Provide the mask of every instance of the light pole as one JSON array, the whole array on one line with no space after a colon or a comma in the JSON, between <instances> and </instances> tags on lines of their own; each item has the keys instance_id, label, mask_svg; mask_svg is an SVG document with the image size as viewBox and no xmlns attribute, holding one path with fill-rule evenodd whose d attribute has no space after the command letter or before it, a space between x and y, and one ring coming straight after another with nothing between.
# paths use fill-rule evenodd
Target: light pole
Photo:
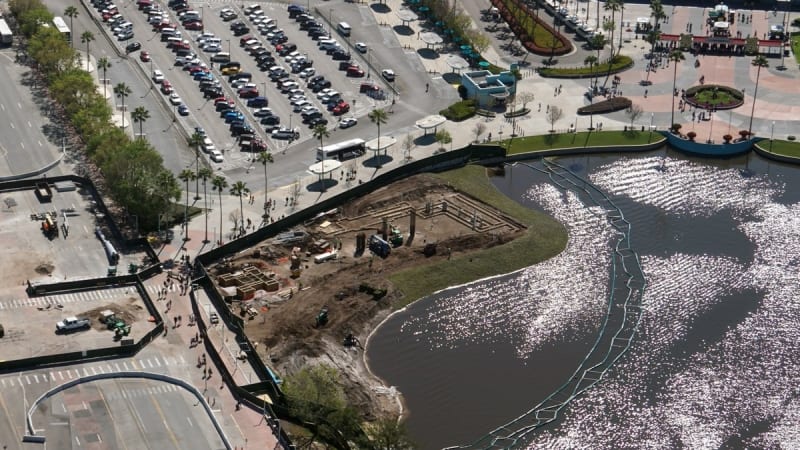
<instances>
[{"instance_id":1,"label":"light pole","mask_svg":"<svg viewBox=\"0 0 800 450\"><path fill-rule=\"evenodd\" d=\"M230 39L226 39L227 45L228 54L230 55L230 48L231 50L230 44L231 40Z\"/></svg>"},{"instance_id":2,"label":"light pole","mask_svg":"<svg viewBox=\"0 0 800 450\"><path fill-rule=\"evenodd\" d=\"M368 64L367 76L368 80L370 78L371 68L371 50L368 46L367 50Z\"/></svg>"},{"instance_id":3,"label":"light pole","mask_svg":"<svg viewBox=\"0 0 800 450\"><path fill-rule=\"evenodd\" d=\"M712 143L712 138L711 140L713 129L713 121L715 109L713 107L708 109L709 113L710 121L709 137L707 143Z\"/></svg>"},{"instance_id":4,"label":"light pole","mask_svg":"<svg viewBox=\"0 0 800 450\"><path fill-rule=\"evenodd\" d=\"M651 141L653 129L653 127L654 113L651 113L650 126L649 132L648 143L652 142Z\"/></svg>"},{"instance_id":5,"label":"light pole","mask_svg":"<svg viewBox=\"0 0 800 450\"><path fill-rule=\"evenodd\" d=\"M773 142L774 133L775 121L772 121L771 125L771 129L770 146L769 151L772 152L772 148Z\"/></svg>"}]
</instances>

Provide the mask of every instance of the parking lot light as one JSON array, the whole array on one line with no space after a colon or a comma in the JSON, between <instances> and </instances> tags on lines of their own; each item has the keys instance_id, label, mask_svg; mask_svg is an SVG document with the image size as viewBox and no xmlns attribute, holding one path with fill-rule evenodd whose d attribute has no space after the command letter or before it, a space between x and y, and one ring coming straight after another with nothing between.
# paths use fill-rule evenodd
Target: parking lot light
<instances>
[{"instance_id":1,"label":"parking lot light","mask_svg":"<svg viewBox=\"0 0 800 450\"><path fill-rule=\"evenodd\" d=\"M231 49L230 45L231 41L230 39L226 39L228 52L229 56L230 54L230 47Z\"/></svg>"}]
</instances>

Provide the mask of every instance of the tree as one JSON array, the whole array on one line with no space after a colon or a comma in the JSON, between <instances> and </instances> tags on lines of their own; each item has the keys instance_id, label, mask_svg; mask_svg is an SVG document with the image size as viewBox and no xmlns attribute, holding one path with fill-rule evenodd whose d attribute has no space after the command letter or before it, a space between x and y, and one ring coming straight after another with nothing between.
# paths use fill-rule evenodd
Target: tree
<instances>
[{"instance_id":1,"label":"tree","mask_svg":"<svg viewBox=\"0 0 800 450\"><path fill-rule=\"evenodd\" d=\"M87 64L87 71L89 71L90 53L89 49L89 45L91 41L95 40L94 34L90 31L86 30L88 31L84 31L81 35L81 42L86 44L87 52L86 50L87 56L86 54Z\"/></svg>"},{"instance_id":2,"label":"tree","mask_svg":"<svg viewBox=\"0 0 800 450\"><path fill-rule=\"evenodd\" d=\"M184 217L185 236L184 239L186 241L190 240L188 233L188 212L189 190L189 182L196 178L195 172L194 172L189 169L185 169L179 174L178 178L185 182L186 195L186 199Z\"/></svg>"},{"instance_id":3,"label":"tree","mask_svg":"<svg viewBox=\"0 0 800 450\"><path fill-rule=\"evenodd\" d=\"M762 55L757 55L752 62L752 65L757 67L757 74L756 81L753 98L753 104L751 110L751 115L748 128L748 137L752 135L752 128L754 113L755 105L757 98L758 88L760 76L760 72L762 67L769 67L769 64L766 58Z\"/></svg>"},{"instance_id":4,"label":"tree","mask_svg":"<svg viewBox=\"0 0 800 450\"><path fill-rule=\"evenodd\" d=\"M561 119L563 115L563 111L559 107L555 106L550 106L550 107L546 115L547 122L551 124L551 128L550 132L555 132L555 128L554 126L557 121Z\"/></svg>"},{"instance_id":5,"label":"tree","mask_svg":"<svg viewBox=\"0 0 800 450\"><path fill-rule=\"evenodd\" d=\"M632 131L634 121L640 117L643 113L643 109L640 105L633 104L628 108L626 110L626 114L630 120L630 128Z\"/></svg>"},{"instance_id":6,"label":"tree","mask_svg":"<svg viewBox=\"0 0 800 450\"><path fill-rule=\"evenodd\" d=\"M248 195L250 192L246 185L246 183L242 181L238 181L232 186L230 191L231 195L238 196L240 201L240 217L241 219L240 224L243 228L244 221L243 212L243 196Z\"/></svg>"},{"instance_id":7,"label":"tree","mask_svg":"<svg viewBox=\"0 0 800 450\"><path fill-rule=\"evenodd\" d=\"M621 52L623 40L623 31L624 21L623 21L625 6L623 0L615 0L619 4L620 18L620 27L618 43L618 49L617 54L620 54Z\"/></svg>"},{"instance_id":8,"label":"tree","mask_svg":"<svg viewBox=\"0 0 800 450\"><path fill-rule=\"evenodd\" d=\"M107 77L107 71L112 65L110 61L109 61L107 57L101 57L98 61L97 65L98 69L103 70L103 77L104 99L106 95Z\"/></svg>"},{"instance_id":9,"label":"tree","mask_svg":"<svg viewBox=\"0 0 800 450\"><path fill-rule=\"evenodd\" d=\"M207 188L207 181L214 175L212 170L208 167L204 167L199 170L197 175L202 181L203 188L204 192L204 202L205 230L205 236L203 242L205 244L209 243L208 234L208 221Z\"/></svg>"},{"instance_id":10,"label":"tree","mask_svg":"<svg viewBox=\"0 0 800 450\"><path fill-rule=\"evenodd\" d=\"M131 94L132 94L132 90L126 84L121 82L116 85L113 90L117 98L120 98L122 103L122 123L121 128L125 129L125 98Z\"/></svg>"},{"instance_id":11,"label":"tree","mask_svg":"<svg viewBox=\"0 0 800 450\"><path fill-rule=\"evenodd\" d=\"M405 425L397 418L392 417L383 417L365 427L366 432L371 440L371 448L378 450L411 450L415 448L415 444L411 440Z\"/></svg>"},{"instance_id":12,"label":"tree","mask_svg":"<svg viewBox=\"0 0 800 450\"><path fill-rule=\"evenodd\" d=\"M584 60L584 64L589 66L590 73L593 75L590 78L590 88L589 86L590 93L589 97L591 105L593 102L593 98L595 94L595 88L597 84L596 79L596 74L593 69L593 66L598 62L598 58L593 55L588 55ZM593 109L590 108L590 123L589 130L593 130ZM577 123L576 125L576 133L577 131Z\"/></svg>"},{"instance_id":13,"label":"tree","mask_svg":"<svg viewBox=\"0 0 800 450\"><path fill-rule=\"evenodd\" d=\"M195 152L195 174L198 176L195 178L196 184L196 191L195 200L199 200L199 172L200 148L202 144L203 146L205 135L195 132L189 137L188 141L188 145L194 148Z\"/></svg>"},{"instance_id":14,"label":"tree","mask_svg":"<svg viewBox=\"0 0 800 450\"><path fill-rule=\"evenodd\" d=\"M666 15L661 0L650 0L650 4L651 14L654 18L655 22L653 29L654 33L650 33L655 37L660 35L659 21L666 18ZM651 60L654 52L655 43L657 42L657 39L652 39L651 46L650 55Z\"/></svg>"},{"instance_id":15,"label":"tree","mask_svg":"<svg viewBox=\"0 0 800 450\"><path fill-rule=\"evenodd\" d=\"M486 125L482 122L478 121L480 122L476 122L475 126L474 126L472 131L475 133L475 141L478 142L480 138L480 137L486 130Z\"/></svg>"},{"instance_id":16,"label":"tree","mask_svg":"<svg viewBox=\"0 0 800 450\"><path fill-rule=\"evenodd\" d=\"M70 29L74 31L73 19L79 15L79 13L78 9L74 6L67 6L64 11L64 15L70 18ZM73 37L72 39L73 34L71 32L70 37L70 44L72 47L73 41Z\"/></svg>"},{"instance_id":17,"label":"tree","mask_svg":"<svg viewBox=\"0 0 800 450\"><path fill-rule=\"evenodd\" d=\"M170 209L172 200L178 200L180 196L180 187L173 173L163 168L159 173L156 174L153 180L153 191L159 195L154 197L159 199L159 205L156 205L157 219L157 228L160 232L161 222L161 215L167 215Z\"/></svg>"},{"instance_id":18,"label":"tree","mask_svg":"<svg viewBox=\"0 0 800 450\"><path fill-rule=\"evenodd\" d=\"M673 65L673 93L676 89L676 84L677 70L678 62L685 60L684 55L682 51L676 49L669 53L669 60ZM671 114L670 127L671 131L674 127L674 123L675 96L673 95L672 98Z\"/></svg>"},{"instance_id":19,"label":"tree","mask_svg":"<svg viewBox=\"0 0 800 450\"><path fill-rule=\"evenodd\" d=\"M263 219L266 224L268 214L268 188L267 167L267 163L274 163L273 155L269 152L265 150L258 154L257 161L263 165L264 169L264 184L265 188L264 211ZM315 129L316 131L316 127L321 125L316 125Z\"/></svg>"},{"instance_id":20,"label":"tree","mask_svg":"<svg viewBox=\"0 0 800 450\"><path fill-rule=\"evenodd\" d=\"M388 119L388 115L384 109L379 108L377 109L373 109L368 115L371 122L377 125L378 133L378 148L380 148L381 125L387 123Z\"/></svg>"},{"instance_id":21,"label":"tree","mask_svg":"<svg viewBox=\"0 0 800 450\"><path fill-rule=\"evenodd\" d=\"M149 112L144 106L139 106L134 109L131 114L131 117L134 122L139 124L140 129L139 138L142 139L144 138L143 129L143 125L146 120L150 118Z\"/></svg>"},{"instance_id":22,"label":"tree","mask_svg":"<svg viewBox=\"0 0 800 450\"><path fill-rule=\"evenodd\" d=\"M480 32L476 32L470 36L470 42L471 44L479 54L483 54L488 48L491 42L489 38L484 34Z\"/></svg>"},{"instance_id":23,"label":"tree","mask_svg":"<svg viewBox=\"0 0 800 450\"><path fill-rule=\"evenodd\" d=\"M445 151L444 145L452 143L452 137L450 133L446 129L442 129L437 131L434 136L436 141L440 146L439 151Z\"/></svg>"},{"instance_id":24,"label":"tree","mask_svg":"<svg viewBox=\"0 0 800 450\"><path fill-rule=\"evenodd\" d=\"M75 51L71 48L58 31L51 27L39 29L31 38L29 42L28 49L30 56L35 60L38 67L48 78L56 74L72 69L75 65Z\"/></svg>"},{"instance_id":25,"label":"tree","mask_svg":"<svg viewBox=\"0 0 800 450\"><path fill-rule=\"evenodd\" d=\"M525 91L527 92L521 92L516 94L516 98L521 104L522 102L522 109L524 110L527 106L527 104L535 100L535 95L531 92Z\"/></svg>"},{"instance_id":26,"label":"tree","mask_svg":"<svg viewBox=\"0 0 800 450\"><path fill-rule=\"evenodd\" d=\"M222 245L223 225L222 202L222 192L228 188L228 182L224 177L220 175L216 175L212 180L212 190L217 191L219 196L219 203L218 207L220 214L220 237L218 241L218 245Z\"/></svg>"},{"instance_id":27,"label":"tree","mask_svg":"<svg viewBox=\"0 0 800 450\"><path fill-rule=\"evenodd\" d=\"M407 133L404 139L403 145L406 150L405 158L406 160L410 160L412 159L411 155L411 151L415 144L413 135L411 133Z\"/></svg>"},{"instance_id":28,"label":"tree","mask_svg":"<svg viewBox=\"0 0 800 450\"><path fill-rule=\"evenodd\" d=\"M610 46L611 51L610 58L613 58L614 54L614 32L616 27L615 24L615 18L616 12L620 11L622 5L620 0L606 0L604 7L604 11L611 11L611 21L606 21L603 25L603 29L610 32L610 36L609 40Z\"/></svg>"},{"instance_id":29,"label":"tree","mask_svg":"<svg viewBox=\"0 0 800 450\"><path fill-rule=\"evenodd\" d=\"M316 124L312 129L312 135L314 138L319 140L321 149L323 146L323 138L327 138L331 135L326 125L322 124Z\"/></svg>"},{"instance_id":30,"label":"tree","mask_svg":"<svg viewBox=\"0 0 800 450\"><path fill-rule=\"evenodd\" d=\"M52 31L57 35L61 37L61 41L64 43L65 47L69 48L69 46L57 30L51 27L43 27L43 24L51 24L53 19L53 14L48 11L39 1L35 4L28 7L23 7L24 11L17 15L20 30L25 37L30 38L37 34L44 29L48 29Z\"/></svg>"}]
</instances>

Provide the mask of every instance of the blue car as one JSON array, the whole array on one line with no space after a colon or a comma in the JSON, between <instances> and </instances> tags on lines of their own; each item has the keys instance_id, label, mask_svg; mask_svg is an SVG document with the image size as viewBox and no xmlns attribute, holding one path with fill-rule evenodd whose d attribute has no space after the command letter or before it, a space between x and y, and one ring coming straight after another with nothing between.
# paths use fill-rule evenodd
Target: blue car
<instances>
[{"instance_id":1,"label":"blue car","mask_svg":"<svg viewBox=\"0 0 800 450\"><path fill-rule=\"evenodd\" d=\"M198 72L194 74L194 80L199 81L212 81L214 80L213 73Z\"/></svg>"},{"instance_id":2,"label":"blue car","mask_svg":"<svg viewBox=\"0 0 800 450\"><path fill-rule=\"evenodd\" d=\"M181 104L177 109L178 113L182 116L188 116L189 114L189 109L185 104Z\"/></svg>"},{"instance_id":3,"label":"blue car","mask_svg":"<svg viewBox=\"0 0 800 450\"><path fill-rule=\"evenodd\" d=\"M224 116L225 122L227 123L231 123L237 121L242 121L244 120L244 116L241 112L237 111L228 111Z\"/></svg>"},{"instance_id":4,"label":"blue car","mask_svg":"<svg viewBox=\"0 0 800 450\"><path fill-rule=\"evenodd\" d=\"M254 107L259 108L268 106L268 101L266 97L261 96L248 99L246 105L249 107Z\"/></svg>"}]
</instances>

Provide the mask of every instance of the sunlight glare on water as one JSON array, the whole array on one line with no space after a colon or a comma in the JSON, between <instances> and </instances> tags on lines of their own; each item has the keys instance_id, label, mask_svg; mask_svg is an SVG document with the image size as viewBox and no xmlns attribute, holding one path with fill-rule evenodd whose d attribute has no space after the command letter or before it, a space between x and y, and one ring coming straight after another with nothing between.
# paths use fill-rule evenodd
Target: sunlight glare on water
<instances>
[{"instance_id":1,"label":"sunlight glare on water","mask_svg":"<svg viewBox=\"0 0 800 450\"><path fill-rule=\"evenodd\" d=\"M722 169L685 160L654 158L622 159L596 170L590 179L602 189L638 204L653 206L673 217L709 216L726 210L731 212L735 227L753 244L754 254L745 263L729 256L671 252L668 256L642 255L642 266L649 282L644 301L645 311L635 343L603 382L573 402L558 426L543 430L533 438L529 448L749 448L800 448L800 327L800 301L797 297L800 244L800 205L775 203L785 186L758 176L743 177L739 169ZM633 228L633 234L649 233L647 229Z\"/></svg>"}]
</instances>

